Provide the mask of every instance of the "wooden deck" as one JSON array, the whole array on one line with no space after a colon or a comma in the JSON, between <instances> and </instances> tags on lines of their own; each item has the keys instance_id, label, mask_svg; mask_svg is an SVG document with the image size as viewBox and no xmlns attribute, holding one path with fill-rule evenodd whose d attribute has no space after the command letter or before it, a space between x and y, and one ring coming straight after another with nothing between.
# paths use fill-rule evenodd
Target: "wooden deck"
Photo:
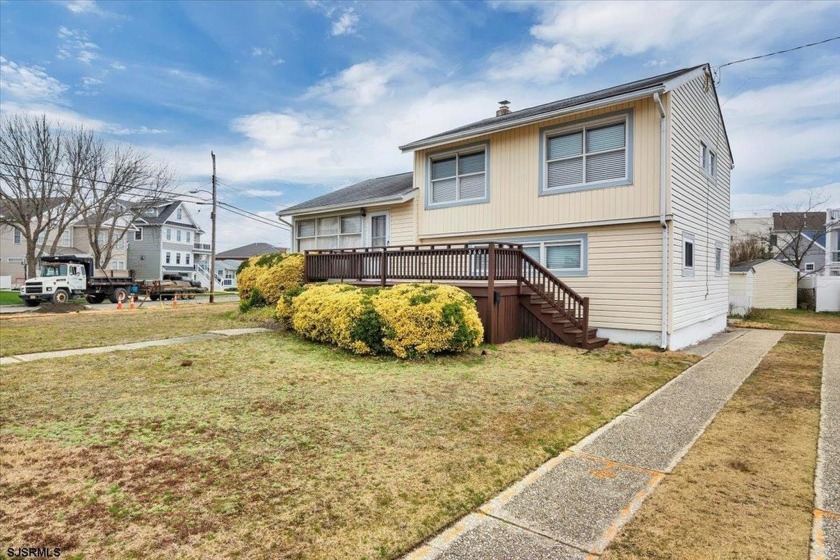
<instances>
[{"instance_id":1,"label":"wooden deck","mask_svg":"<svg viewBox=\"0 0 840 560\"><path fill-rule=\"evenodd\" d=\"M523 251L521 245L489 243L462 245L420 245L372 248L305 251L305 274L308 281L333 281L350 283L360 286L385 286L408 282L432 282L456 285L474 296L485 330L485 340L490 343L500 343L522 337L534 337L588 349L599 347L607 343L607 339L598 337L597 330L589 327L589 299L578 294Z\"/></svg>"}]
</instances>

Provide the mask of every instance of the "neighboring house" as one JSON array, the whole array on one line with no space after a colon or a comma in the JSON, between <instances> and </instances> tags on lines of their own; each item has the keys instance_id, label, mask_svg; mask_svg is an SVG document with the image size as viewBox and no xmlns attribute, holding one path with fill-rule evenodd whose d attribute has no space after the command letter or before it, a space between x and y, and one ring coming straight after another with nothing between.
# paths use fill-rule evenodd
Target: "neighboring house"
<instances>
[{"instance_id":1,"label":"neighboring house","mask_svg":"<svg viewBox=\"0 0 840 560\"><path fill-rule=\"evenodd\" d=\"M709 65L693 67L514 112L505 105L492 117L400 146L402 151L413 153L413 172L365 181L278 212L293 221L293 250L348 248L435 244L442 259L447 246L496 242L522 244L524 252L578 294L589 298L588 325L597 328L597 336L623 342L682 348L725 329L728 306L730 175L732 157ZM540 321L539 312L520 297L521 306ZM390 265L381 274L403 280L408 273L394 273ZM558 299L548 303L561 315L565 312ZM335 255L334 262L349 262L344 255ZM558 284L546 276L540 282Z\"/></svg>"},{"instance_id":2,"label":"neighboring house","mask_svg":"<svg viewBox=\"0 0 840 560\"><path fill-rule=\"evenodd\" d=\"M0 226L0 277L6 277L2 284L19 285L24 281L26 276L25 260L26 256L26 241L21 231L9 226ZM90 225L86 224L85 219L79 219L66 228L59 240L54 255L70 255L92 257L89 234ZM128 241L133 234L133 227L126 222L117 227L124 227L130 230L122 240L115 245L111 259L105 268L117 270L126 270L128 261ZM45 251L49 253L55 236L48 236Z\"/></svg>"},{"instance_id":3,"label":"neighboring house","mask_svg":"<svg viewBox=\"0 0 840 560\"><path fill-rule=\"evenodd\" d=\"M751 308L768 309L792 309L797 307L797 293L798 273L796 268L787 264L771 259L758 259L734 265L730 269L730 275L729 296L731 313L738 315L745 315Z\"/></svg>"},{"instance_id":4,"label":"neighboring house","mask_svg":"<svg viewBox=\"0 0 840 560\"><path fill-rule=\"evenodd\" d=\"M827 212L777 212L772 215L773 223L773 228L770 238L774 251L776 259L799 268L801 276L822 275L826 264L826 234Z\"/></svg>"},{"instance_id":5,"label":"neighboring house","mask_svg":"<svg viewBox=\"0 0 840 560\"><path fill-rule=\"evenodd\" d=\"M184 203L180 201L162 200L157 203L147 206L135 220L133 225L137 228L129 242L128 268L134 271L138 280L159 280L166 274L177 274L189 279L195 279L197 272L196 264L209 258L210 246L201 242L202 231L191 216Z\"/></svg>"},{"instance_id":6,"label":"neighboring house","mask_svg":"<svg viewBox=\"0 0 840 560\"><path fill-rule=\"evenodd\" d=\"M757 217L735 218L730 220L730 239L733 244L753 239L759 240L764 247L768 247L773 228L773 222L772 217ZM771 250L775 249L771 246Z\"/></svg>"},{"instance_id":7,"label":"neighboring house","mask_svg":"<svg viewBox=\"0 0 840 560\"><path fill-rule=\"evenodd\" d=\"M251 257L273 253L283 253L287 252L287 248L276 246L266 243L252 243L247 245L224 251L216 254L216 258L217 262L221 260L227 260L244 261Z\"/></svg>"}]
</instances>

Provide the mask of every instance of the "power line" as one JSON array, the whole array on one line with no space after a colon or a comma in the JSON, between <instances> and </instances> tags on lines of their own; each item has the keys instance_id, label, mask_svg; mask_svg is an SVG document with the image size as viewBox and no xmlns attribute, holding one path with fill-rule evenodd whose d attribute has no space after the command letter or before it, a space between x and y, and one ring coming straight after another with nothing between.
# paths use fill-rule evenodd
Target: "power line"
<instances>
[{"instance_id":1,"label":"power line","mask_svg":"<svg viewBox=\"0 0 840 560\"><path fill-rule=\"evenodd\" d=\"M833 41L840 40L840 36L836 36L815 42L801 45L794 47L773 52L737 60L724 63L715 67L715 70L719 70L724 67L733 65L745 62L769 57L819 45Z\"/></svg>"}]
</instances>

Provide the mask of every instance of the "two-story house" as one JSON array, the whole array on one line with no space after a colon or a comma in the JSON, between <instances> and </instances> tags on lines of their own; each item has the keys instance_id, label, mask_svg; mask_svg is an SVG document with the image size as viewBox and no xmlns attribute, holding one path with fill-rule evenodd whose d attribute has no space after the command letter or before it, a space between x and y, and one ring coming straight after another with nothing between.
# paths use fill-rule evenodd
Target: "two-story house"
<instances>
[{"instance_id":1,"label":"two-story house","mask_svg":"<svg viewBox=\"0 0 840 560\"><path fill-rule=\"evenodd\" d=\"M128 260L129 269L135 271L136 277L141 280L152 280L161 279L165 274L178 275L190 279L195 278L196 262L210 255L210 245L201 242L201 231L182 201L162 200L155 204L147 205L134 221L135 231L129 245Z\"/></svg>"},{"instance_id":2,"label":"two-story house","mask_svg":"<svg viewBox=\"0 0 840 560\"><path fill-rule=\"evenodd\" d=\"M340 274L361 281L381 275L382 283L413 278L435 281L476 278L489 282L492 295L478 304L480 313L491 307L508 305L496 279L503 278L519 290L519 325L539 320L546 328L556 322L579 338L590 326L612 341L682 348L725 329L728 303L730 176L733 160L709 65L688 68L513 112L505 101L494 116L400 146L401 151L413 154L413 172L364 181L280 211L280 219L291 218L294 251L318 250L323 257L307 257L307 276L315 280ZM347 249L385 246L380 265L374 249ZM432 248L404 247L413 244L436 246ZM467 261L480 257L478 268ZM455 249L464 245L485 249Z\"/></svg>"}]
</instances>

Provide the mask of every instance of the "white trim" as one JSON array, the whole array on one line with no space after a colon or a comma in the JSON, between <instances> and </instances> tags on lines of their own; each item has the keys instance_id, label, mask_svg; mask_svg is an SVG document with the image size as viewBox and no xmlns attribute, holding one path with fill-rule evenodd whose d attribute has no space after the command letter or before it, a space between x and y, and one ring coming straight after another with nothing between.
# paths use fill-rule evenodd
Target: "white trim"
<instances>
[{"instance_id":1,"label":"white trim","mask_svg":"<svg viewBox=\"0 0 840 560\"><path fill-rule=\"evenodd\" d=\"M447 144L456 140L463 140L521 126L606 106L642 99L650 96L655 92L666 92L666 88L662 86L657 86L642 90L608 98L531 116L487 125L467 131L436 137L432 139L413 142L399 147L403 153L420 149L432 148Z\"/></svg>"},{"instance_id":2,"label":"white trim","mask_svg":"<svg viewBox=\"0 0 840 560\"><path fill-rule=\"evenodd\" d=\"M707 339L712 336L725 330L727 326L727 312L702 321L697 322L677 330L669 335L669 341L668 348L671 350L678 350L692 345Z\"/></svg>"}]
</instances>

